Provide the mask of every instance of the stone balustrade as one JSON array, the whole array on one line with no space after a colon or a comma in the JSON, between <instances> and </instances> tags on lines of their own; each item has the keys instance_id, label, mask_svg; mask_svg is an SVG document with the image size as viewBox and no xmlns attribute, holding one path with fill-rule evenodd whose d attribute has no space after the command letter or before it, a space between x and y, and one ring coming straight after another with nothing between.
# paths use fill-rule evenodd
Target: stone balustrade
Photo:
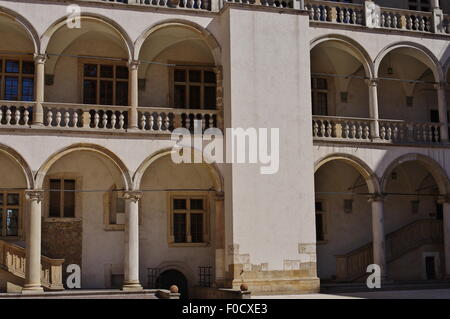
<instances>
[{"instance_id":1,"label":"stone balustrade","mask_svg":"<svg viewBox=\"0 0 450 319\"><path fill-rule=\"evenodd\" d=\"M395 120L380 120L376 121L371 119L363 118L323 116L313 116L312 128L313 130L313 139L318 140L343 141L360 142L385 142L400 144L436 144L440 143L440 135L441 123L410 122ZM373 131L376 124L379 128L379 137L375 138Z\"/></svg>"},{"instance_id":2,"label":"stone balustrade","mask_svg":"<svg viewBox=\"0 0 450 319\"><path fill-rule=\"evenodd\" d=\"M339 3L327 1L306 1L305 8L309 13L310 20L314 21L323 22L327 22L345 24L364 25L364 6L348 3Z\"/></svg>"},{"instance_id":3,"label":"stone balustrade","mask_svg":"<svg viewBox=\"0 0 450 319\"><path fill-rule=\"evenodd\" d=\"M380 19L380 27L384 28L395 29L400 29L412 31L428 32L432 32L432 12L425 12L405 10L389 8L381 8Z\"/></svg>"},{"instance_id":4,"label":"stone balustrade","mask_svg":"<svg viewBox=\"0 0 450 319\"><path fill-rule=\"evenodd\" d=\"M11 243L0 240L0 267L14 275L22 279L25 279L26 269L26 255L25 248ZM53 259L43 256L42 255L41 260L42 267L41 270L41 281L44 288L51 290L62 290L64 289L62 281L62 266L64 262L64 259Z\"/></svg>"},{"instance_id":5,"label":"stone balustrade","mask_svg":"<svg viewBox=\"0 0 450 319\"><path fill-rule=\"evenodd\" d=\"M4 101L0 101L0 126L29 126L32 121L31 116L34 104L34 102L26 102Z\"/></svg>"}]
</instances>

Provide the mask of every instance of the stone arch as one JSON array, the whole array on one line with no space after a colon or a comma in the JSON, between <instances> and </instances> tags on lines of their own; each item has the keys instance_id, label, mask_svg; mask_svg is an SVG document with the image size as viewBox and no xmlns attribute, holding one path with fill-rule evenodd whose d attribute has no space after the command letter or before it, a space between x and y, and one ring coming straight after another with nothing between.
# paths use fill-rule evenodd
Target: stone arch
<instances>
[{"instance_id":1,"label":"stone arch","mask_svg":"<svg viewBox=\"0 0 450 319\"><path fill-rule=\"evenodd\" d=\"M20 24L28 34L30 38L33 43L34 49L34 54L38 54L40 51L40 40L38 34L36 30L33 26L26 18L14 11L10 9L3 7L0 6L0 15L4 15L10 18Z\"/></svg>"},{"instance_id":2,"label":"stone arch","mask_svg":"<svg viewBox=\"0 0 450 319\"><path fill-rule=\"evenodd\" d=\"M107 26L113 30L123 41L126 49L128 53L128 59L132 59L134 51L133 43L130 37L123 27L113 20L102 15L91 13L85 13L81 12L81 22L84 20L90 20L97 21ZM60 28L66 24L67 17L64 16L55 22L45 31L41 37L41 44L40 53L45 54L48 46L52 37Z\"/></svg>"},{"instance_id":3,"label":"stone arch","mask_svg":"<svg viewBox=\"0 0 450 319\"><path fill-rule=\"evenodd\" d=\"M64 148L52 154L42 165L39 169L36 174L35 181L36 189L42 189L45 177L52 166L57 161L66 155L76 151L91 151L99 154L110 160L119 171L121 175L123 182L125 190L131 190L132 182L131 177L127 168L120 158L115 154L109 150L101 146L94 144L83 143L79 143Z\"/></svg>"},{"instance_id":4,"label":"stone arch","mask_svg":"<svg viewBox=\"0 0 450 319\"><path fill-rule=\"evenodd\" d=\"M406 41L401 42L397 42L390 44L384 48L380 51L375 59L374 64L374 73L375 77L378 77L378 72L381 64L385 56L389 53L397 49L402 48L408 48L419 54L419 56L414 57L422 62L431 69L436 82L441 82L444 78L443 72L441 68L438 60L436 57L429 49L422 45L417 43Z\"/></svg>"},{"instance_id":5,"label":"stone arch","mask_svg":"<svg viewBox=\"0 0 450 319\"><path fill-rule=\"evenodd\" d=\"M447 195L449 191L449 180L446 171L442 168L440 164L433 159L425 155L420 154L416 153L409 153L401 156L395 159L389 164L385 170L380 184L382 191L386 190L388 182L388 177L391 175L395 168L403 163L411 161L416 161L422 163L429 172L433 177L439 189L440 195Z\"/></svg>"},{"instance_id":6,"label":"stone arch","mask_svg":"<svg viewBox=\"0 0 450 319\"><path fill-rule=\"evenodd\" d=\"M14 161L21 169L23 173L26 180L28 190L29 189L33 189L34 187L34 183L33 174L28 164L22 156L16 151L10 147L6 145L2 144L0 144L0 153L4 154Z\"/></svg>"},{"instance_id":7,"label":"stone arch","mask_svg":"<svg viewBox=\"0 0 450 319\"><path fill-rule=\"evenodd\" d=\"M205 28L193 22L185 20L179 19L169 19L161 22L161 21L151 26L144 31L137 39L134 44L134 54L133 58L137 60L139 59L141 50L143 45L148 38L155 32L161 29L172 26L176 26L186 28L191 30L201 35L210 50L215 62L216 67L217 66L221 65L221 48L219 43L212 33L211 33Z\"/></svg>"},{"instance_id":8,"label":"stone arch","mask_svg":"<svg viewBox=\"0 0 450 319\"><path fill-rule=\"evenodd\" d=\"M374 69L372 60L370 56L366 50L359 43L352 39L348 37L336 34L326 34L328 35L323 35L314 39L310 42L310 51L320 44L329 41L334 41L338 43L344 51L355 57L359 61L360 61L364 68L366 76L369 78L373 78L373 71Z\"/></svg>"},{"instance_id":9,"label":"stone arch","mask_svg":"<svg viewBox=\"0 0 450 319\"><path fill-rule=\"evenodd\" d=\"M370 193L376 194L380 194L381 190L379 181L377 177L369 166L360 159L352 155L341 153L334 153L326 156L316 162L314 168L314 174L318 171L320 167L327 163L335 160L339 160L351 166L357 170L361 174L364 179L366 183Z\"/></svg>"}]
</instances>

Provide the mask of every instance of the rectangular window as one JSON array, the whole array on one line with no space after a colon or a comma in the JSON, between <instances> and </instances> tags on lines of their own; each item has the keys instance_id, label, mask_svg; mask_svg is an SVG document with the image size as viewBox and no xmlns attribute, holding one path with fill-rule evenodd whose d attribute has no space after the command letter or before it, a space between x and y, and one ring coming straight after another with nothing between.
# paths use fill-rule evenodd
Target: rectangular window
<instances>
[{"instance_id":1,"label":"rectangular window","mask_svg":"<svg viewBox=\"0 0 450 319\"><path fill-rule=\"evenodd\" d=\"M35 71L34 62L25 58L16 58L0 57L0 99L16 101L34 101L34 73Z\"/></svg>"},{"instance_id":2,"label":"rectangular window","mask_svg":"<svg viewBox=\"0 0 450 319\"><path fill-rule=\"evenodd\" d=\"M49 194L49 217L58 218L75 218L75 196L76 184L75 180L67 179L50 179L49 185L50 189Z\"/></svg>"},{"instance_id":3,"label":"rectangular window","mask_svg":"<svg viewBox=\"0 0 450 319\"><path fill-rule=\"evenodd\" d=\"M430 11L430 0L409 0L409 10L422 11L426 11L426 12Z\"/></svg>"},{"instance_id":4,"label":"rectangular window","mask_svg":"<svg viewBox=\"0 0 450 319\"><path fill-rule=\"evenodd\" d=\"M86 104L113 105L118 105L125 106L129 104L128 99L128 68L122 65L110 64L85 63L82 68L83 78L83 103Z\"/></svg>"},{"instance_id":5,"label":"rectangular window","mask_svg":"<svg viewBox=\"0 0 450 319\"><path fill-rule=\"evenodd\" d=\"M2 192L0 195L0 237L15 237L19 236L20 208L21 210L21 197L20 193L10 192Z\"/></svg>"},{"instance_id":6,"label":"rectangular window","mask_svg":"<svg viewBox=\"0 0 450 319\"><path fill-rule=\"evenodd\" d=\"M316 201L315 205L316 211L315 215L316 229L316 241L319 242L326 240L325 235L325 224L323 207L323 203L320 201Z\"/></svg>"},{"instance_id":7,"label":"rectangular window","mask_svg":"<svg viewBox=\"0 0 450 319\"><path fill-rule=\"evenodd\" d=\"M325 78L311 78L312 92L312 109L313 115L328 115L328 80Z\"/></svg>"},{"instance_id":8,"label":"rectangular window","mask_svg":"<svg viewBox=\"0 0 450 319\"><path fill-rule=\"evenodd\" d=\"M205 68L178 67L172 70L173 87L172 98L173 107L178 108L201 109L216 109L216 76L213 70Z\"/></svg>"},{"instance_id":9,"label":"rectangular window","mask_svg":"<svg viewBox=\"0 0 450 319\"><path fill-rule=\"evenodd\" d=\"M183 196L173 195L171 198L170 214L171 218L171 232L173 239L172 239L174 243L203 243L207 240L206 236L207 232L206 228L207 224L206 218L207 214L207 203L205 195L201 195Z\"/></svg>"}]
</instances>

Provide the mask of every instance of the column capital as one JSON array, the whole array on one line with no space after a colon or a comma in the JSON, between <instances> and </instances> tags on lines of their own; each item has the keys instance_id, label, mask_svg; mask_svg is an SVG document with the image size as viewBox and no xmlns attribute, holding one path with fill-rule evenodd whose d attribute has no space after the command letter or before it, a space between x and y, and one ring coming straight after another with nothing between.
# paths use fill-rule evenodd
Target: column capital
<instances>
[{"instance_id":1,"label":"column capital","mask_svg":"<svg viewBox=\"0 0 450 319\"><path fill-rule=\"evenodd\" d=\"M438 82L434 83L434 88L438 90L441 89L445 90L445 89L447 85L448 84L444 81L440 81L442 82Z\"/></svg>"},{"instance_id":2,"label":"column capital","mask_svg":"<svg viewBox=\"0 0 450 319\"><path fill-rule=\"evenodd\" d=\"M134 70L138 70L140 63L140 61L138 60L131 60L131 58L128 62L128 67L130 71Z\"/></svg>"},{"instance_id":3,"label":"column capital","mask_svg":"<svg viewBox=\"0 0 450 319\"><path fill-rule=\"evenodd\" d=\"M48 57L47 54L34 54L34 60L36 64L45 64L46 61Z\"/></svg>"},{"instance_id":4,"label":"column capital","mask_svg":"<svg viewBox=\"0 0 450 319\"><path fill-rule=\"evenodd\" d=\"M370 87L373 87L378 85L379 81L379 79L377 78L367 78L369 79L365 79L366 84Z\"/></svg>"},{"instance_id":5,"label":"column capital","mask_svg":"<svg viewBox=\"0 0 450 319\"><path fill-rule=\"evenodd\" d=\"M383 202L385 200L386 196L385 194L379 193L375 193L370 195L368 201L371 202Z\"/></svg>"},{"instance_id":6,"label":"column capital","mask_svg":"<svg viewBox=\"0 0 450 319\"><path fill-rule=\"evenodd\" d=\"M44 197L44 191L42 190L25 190L25 196L26 200L31 201L37 201L38 203L43 201Z\"/></svg>"},{"instance_id":7,"label":"column capital","mask_svg":"<svg viewBox=\"0 0 450 319\"><path fill-rule=\"evenodd\" d=\"M121 193L121 198L125 200L129 200L135 202L135 203L140 200L143 196L143 192L139 191L125 191Z\"/></svg>"}]
</instances>

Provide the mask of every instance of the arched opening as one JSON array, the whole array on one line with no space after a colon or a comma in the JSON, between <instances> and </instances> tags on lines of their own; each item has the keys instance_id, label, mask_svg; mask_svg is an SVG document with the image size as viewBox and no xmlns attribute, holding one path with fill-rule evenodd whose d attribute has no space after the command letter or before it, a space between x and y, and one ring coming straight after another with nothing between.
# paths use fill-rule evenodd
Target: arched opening
<instances>
[{"instance_id":1,"label":"arched opening","mask_svg":"<svg viewBox=\"0 0 450 319\"><path fill-rule=\"evenodd\" d=\"M365 79L371 78L371 64L370 59L363 49L351 40L338 37L334 38L330 36L326 38L316 40L312 45L311 54L311 75L313 115L322 115L366 118L369 117L369 106L368 89Z\"/></svg>"},{"instance_id":2,"label":"arched opening","mask_svg":"<svg viewBox=\"0 0 450 319\"><path fill-rule=\"evenodd\" d=\"M423 156L407 156L393 162L387 170L383 178L383 190L386 195L385 206L386 257L389 276L392 280L401 281L409 281L443 279L445 274L445 261L443 235L443 209L440 195L445 193L446 186L445 181L446 175L433 161Z\"/></svg>"},{"instance_id":3,"label":"arched opening","mask_svg":"<svg viewBox=\"0 0 450 319\"><path fill-rule=\"evenodd\" d=\"M21 112L21 121L23 121L23 113L26 109L31 113L31 107L25 103L35 100L35 94L34 63L33 54L37 52L39 45L35 30L31 26L25 19L14 13L6 9L0 8L0 36L2 40L0 44L0 100L17 101L25 101L23 105L2 105L0 110L3 114L0 124L8 124L6 118L6 113L8 110L15 113L18 108Z\"/></svg>"},{"instance_id":4,"label":"arched opening","mask_svg":"<svg viewBox=\"0 0 450 319\"><path fill-rule=\"evenodd\" d=\"M180 298L184 299L188 298L188 282L185 276L181 272L177 270L170 269L165 271L160 274L157 280L159 289L164 289L168 290L173 285L175 285L179 288Z\"/></svg>"},{"instance_id":5,"label":"arched opening","mask_svg":"<svg viewBox=\"0 0 450 319\"><path fill-rule=\"evenodd\" d=\"M185 21L171 21L153 27L146 31L136 42L136 56L141 62L139 69L139 76L140 86L139 97L140 105L146 107L168 107L186 109L192 109L213 110L217 109L217 89L216 68L220 63L220 48L214 37L201 27Z\"/></svg>"},{"instance_id":6,"label":"arched opening","mask_svg":"<svg viewBox=\"0 0 450 319\"><path fill-rule=\"evenodd\" d=\"M27 207L24 194L25 189L29 189L33 184L32 176L27 164L20 155L7 147L2 146L0 149L0 234L0 240L5 240L10 241L21 242L25 240L25 219L27 211Z\"/></svg>"},{"instance_id":7,"label":"arched opening","mask_svg":"<svg viewBox=\"0 0 450 319\"><path fill-rule=\"evenodd\" d=\"M42 51L49 55L45 65L45 84L44 125L52 126L87 127L111 129L116 128L126 128L128 119L127 107L130 103L129 80L129 71L128 62L132 57L133 48L132 43L127 34L119 25L105 17L93 15L82 15L80 20L81 28L69 28L64 19L53 24L42 36ZM93 107L87 110L90 116L86 118L85 110L74 104L101 105L105 107ZM68 112L67 123L57 116L58 112L64 115ZM82 119L89 122L83 123ZM69 86L72 90L66 90ZM70 103L65 105L60 103Z\"/></svg>"},{"instance_id":8,"label":"arched opening","mask_svg":"<svg viewBox=\"0 0 450 319\"><path fill-rule=\"evenodd\" d=\"M111 288L121 284L123 277L124 244L123 235L125 224L125 205L121 195L123 191L128 189L130 179L123 163L115 156L99 147L84 145L77 145L65 149L55 154L41 167L36 176L36 185L44 190L44 199L42 205L42 253L52 258L65 258L64 267L70 264L78 264L81 268L83 288ZM105 255L99 254L99 250L111 252ZM63 279L68 275L63 272Z\"/></svg>"},{"instance_id":9,"label":"arched opening","mask_svg":"<svg viewBox=\"0 0 450 319\"><path fill-rule=\"evenodd\" d=\"M208 286L213 284L215 264L217 215L216 204L216 192L221 191L222 186L215 170L207 164L177 164L172 161L169 151L163 151L152 156L143 163L134 176L135 188L140 190L145 194L141 200L140 213L141 217L140 234L144 234L146 240L141 240L140 249L140 269L144 274L156 273L160 271L160 265L177 263L192 271L190 278L189 288L201 283Z\"/></svg>"},{"instance_id":10,"label":"arched opening","mask_svg":"<svg viewBox=\"0 0 450 319\"><path fill-rule=\"evenodd\" d=\"M337 256L353 256L355 251L365 246L372 241L371 206L368 200L371 195L378 192L378 185L377 180L368 168L357 159L347 156L336 155L321 160L316 166L315 178L316 228L317 254L318 276L322 282L341 280L356 280L360 278L343 278L339 272L339 261Z\"/></svg>"},{"instance_id":11,"label":"arched opening","mask_svg":"<svg viewBox=\"0 0 450 319\"><path fill-rule=\"evenodd\" d=\"M377 58L375 67L379 81L378 89L379 111L379 115L380 119L387 119L400 120L414 122L439 122L438 104L435 83L440 81L440 77L436 60L430 51L423 48L406 44L400 44L391 46L383 51Z\"/></svg>"}]
</instances>

